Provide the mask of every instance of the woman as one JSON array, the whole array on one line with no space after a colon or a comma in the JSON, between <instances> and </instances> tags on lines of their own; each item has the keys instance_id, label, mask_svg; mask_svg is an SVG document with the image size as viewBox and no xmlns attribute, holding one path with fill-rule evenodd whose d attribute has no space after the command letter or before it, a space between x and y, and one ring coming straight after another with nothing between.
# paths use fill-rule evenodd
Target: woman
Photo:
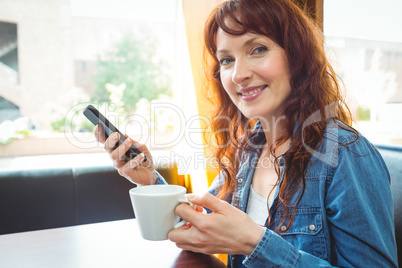
<instances>
[{"instance_id":1,"label":"woman","mask_svg":"<svg viewBox=\"0 0 402 268\"><path fill-rule=\"evenodd\" d=\"M366 139L350 126L351 116L341 96L336 76L325 56L322 37L311 21L289 0L238 0L225 2L212 12L205 28L205 41L207 52L213 60L211 66L212 88L216 111L212 126L218 145L216 155L222 170L212 185L209 193L202 195L188 195L188 199L197 205L197 211L186 205L179 205L175 212L190 224L171 231L168 236L178 247L196 252L229 254L228 264L233 267L328 267L332 266L353 267L397 267L397 262L393 220L393 209L389 173L379 153ZM97 128L96 135L104 144L121 175L139 184L166 183L155 171L151 161L141 164L143 155L128 162L120 160L130 144L113 149L116 139L104 139ZM131 140L144 151L148 159L152 159L146 147ZM205 206L209 213L200 213Z\"/></svg>"}]
</instances>

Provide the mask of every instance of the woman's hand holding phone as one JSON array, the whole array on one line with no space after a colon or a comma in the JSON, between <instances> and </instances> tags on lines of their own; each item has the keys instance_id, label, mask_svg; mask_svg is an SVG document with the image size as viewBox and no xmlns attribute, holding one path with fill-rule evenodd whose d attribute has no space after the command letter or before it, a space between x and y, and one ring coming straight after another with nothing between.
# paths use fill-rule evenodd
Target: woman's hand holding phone
<instances>
[{"instance_id":1,"label":"woman's hand holding phone","mask_svg":"<svg viewBox=\"0 0 402 268\"><path fill-rule=\"evenodd\" d=\"M113 166L118 170L119 174L135 184L148 185L155 184L157 180L157 176L150 152L146 146L135 141L126 135L125 135L127 139L120 145L116 147L116 144L120 138L119 133L115 132L107 138L101 126L98 124L95 129L94 133L97 141L104 144L104 148L109 154L113 162ZM139 149L142 153L130 160L124 155L129 149L132 144ZM146 156L148 160L144 161L144 156Z\"/></svg>"}]
</instances>

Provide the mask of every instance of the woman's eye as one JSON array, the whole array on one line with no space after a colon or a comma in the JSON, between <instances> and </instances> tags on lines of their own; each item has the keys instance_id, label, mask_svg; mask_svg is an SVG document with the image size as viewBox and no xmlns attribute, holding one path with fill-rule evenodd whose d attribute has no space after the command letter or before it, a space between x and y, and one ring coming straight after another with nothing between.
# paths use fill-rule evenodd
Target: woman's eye
<instances>
[{"instance_id":1,"label":"woman's eye","mask_svg":"<svg viewBox=\"0 0 402 268\"><path fill-rule=\"evenodd\" d=\"M253 53L260 54L266 52L268 50L267 47L263 46L260 46L256 48L253 50Z\"/></svg>"},{"instance_id":2,"label":"woman's eye","mask_svg":"<svg viewBox=\"0 0 402 268\"><path fill-rule=\"evenodd\" d=\"M219 61L220 63L220 65L226 65L232 62L234 60L229 58L228 58L224 58Z\"/></svg>"}]
</instances>

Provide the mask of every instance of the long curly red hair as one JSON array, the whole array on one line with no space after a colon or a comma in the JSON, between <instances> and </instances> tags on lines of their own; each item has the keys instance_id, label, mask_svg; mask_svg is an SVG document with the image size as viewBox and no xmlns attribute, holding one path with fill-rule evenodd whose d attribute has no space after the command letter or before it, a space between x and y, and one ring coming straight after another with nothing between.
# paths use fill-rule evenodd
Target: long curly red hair
<instances>
[{"instance_id":1,"label":"long curly red hair","mask_svg":"<svg viewBox=\"0 0 402 268\"><path fill-rule=\"evenodd\" d=\"M290 222L287 228L291 225L294 217L293 209L297 208L299 202L304 192L305 176L310 159L312 155L306 148L318 148L322 142L325 129L329 118L338 120L350 126L352 122L352 117L349 109L345 103L341 93L341 89L338 79L325 54L322 32L299 7L290 0L235 0L225 2L212 11L206 23L204 33L205 49L204 54L207 65L207 77L211 78L209 87L211 91L209 95L214 107L211 129L218 146L214 154L220 166L221 173L226 178L218 196L225 199L236 190L236 176L242 153L246 150L250 150L250 146L246 146L248 140L253 134L253 128L255 121L244 116L233 103L224 89L220 80L220 64L215 55L216 49L216 35L219 28L232 35L240 35L250 32L265 35L283 48L287 56L290 76L291 93L285 104L283 126L283 133L270 148L271 153L275 156L275 167L279 180L279 167L278 160L280 156L275 154L275 149L291 138L290 148L284 154L286 162L286 167L283 180L279 187L279 206L283 205L285 209L285 218L289 218ZM322 119L301 129L305 122L316 112L320 113ZM290 201L293 196L301 192L296 203ZM235 29L228 26L233 24L237 25ZM231 120L219 120L219 118L230 118Z\"/></svg>"}]
</instances>

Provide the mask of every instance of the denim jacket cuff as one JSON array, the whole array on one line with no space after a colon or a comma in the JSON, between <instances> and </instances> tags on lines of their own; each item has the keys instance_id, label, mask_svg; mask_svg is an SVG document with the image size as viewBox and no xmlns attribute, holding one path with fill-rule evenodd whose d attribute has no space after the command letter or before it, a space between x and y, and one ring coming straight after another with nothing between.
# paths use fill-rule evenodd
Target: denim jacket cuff
<instances>
[{"instance_id":1,"label":"denim jacket cuff","mask_svg":"<svg viewBox=\"0 0 402 268\"><path fill-rule=\"evenodd\" d=\"M297 262L300 257L300 253L290 244L284 240L277 234L267 228L266 227L264 235L254 250L249 256L244 259L243 264L247 267L277 266L284 267L295 267ZM274 254L271 254L272 250L270 249L275 249Z\"/></svg>"},{"instance_id":2,"label":"denim jacket cuff","mask_svg":"<svg viewBox=\"0 0 402 268\"><path fill-rule=\"evenodd\" d=\"M164 178L158 173L160 172L155 171L157 175L157 179L155 183L156 185L159 184L168 184Z\"/></svg>"}]
</instances>

